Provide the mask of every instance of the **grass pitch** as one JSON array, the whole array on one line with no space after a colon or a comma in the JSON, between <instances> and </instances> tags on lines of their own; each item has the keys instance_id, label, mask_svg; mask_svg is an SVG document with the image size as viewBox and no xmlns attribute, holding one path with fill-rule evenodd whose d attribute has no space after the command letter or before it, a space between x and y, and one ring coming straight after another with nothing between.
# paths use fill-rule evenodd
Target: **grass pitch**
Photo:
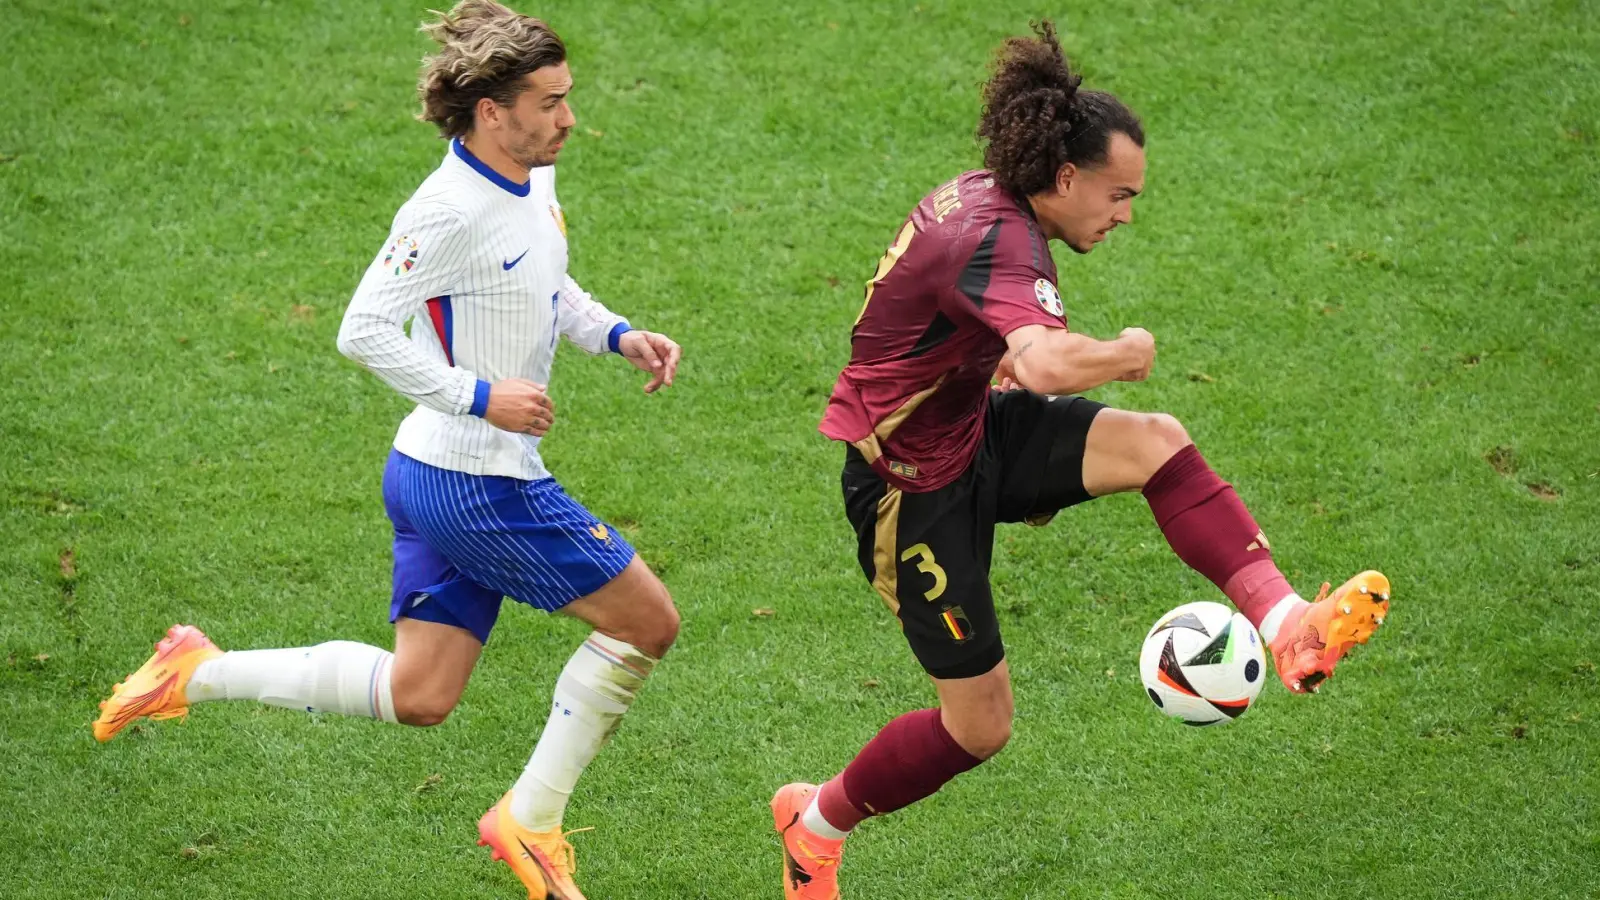
<instances>
[{"instance_id":1,"label":"grass pitch","mask_svg":"<svg viewBox=\"0 0 1600 900\"><path fill-rule=\"evenodd\" d=\"M1098 392L1116 405L1174 412L1252 507L1301 590L1376 565L1397 588L1391 622L1318 698L1300 699L1270 685L1255 710L1228 729L1187 730L1152 711L1135 675L1139 637L1165 608L1218 593L1172 558L1137 497L1074 509L1046 529L1002 528L994 574L1018 695L1017 733L1008 751L926 803L860 830L843 871L848 897L1580 897L1600 885L1600 362L1600 10L1580 0L1176 4L1126 0L1068 10L1020 3L552 3L536 8L571 44L579 131L560 164L577 279L616 309L686 345L679 386L647 399L626 366L564 350L553 385L561 414L546 459L573 494L622 528L663 575L686 615L681 641L573 801L584 887L592 898L777 898L779 860L764 801L786 779L827 777L890 716L931 702L931 691L853 561L836 491L840 452L813 431L874 261L919 196L979 159L972 137L987 51L1037 14L1054 14L1091 85L1116 91L1146 120L1151 164L1134 223L1089 257L1059 259L1073 325L1101 337L1133 323L1152 329L1161 352L1152 381ZM459 711L432 731L223 703L95 745L87 727L97 701L174 620L198 622L224 647L300 645L338 637L387 645L388 531L378 492L382 458L405 403L333 350L340 312L394 212L445 149L411 114L422 5L346 1L213 4L7 1L0 12L0 245L6 249L0 327L0 754L0 896L51 898L520 897L512 876L473 844L475 819L515 776L539 732L551 682L583 628L509 608Z\"/></svg>"}]
</instances>

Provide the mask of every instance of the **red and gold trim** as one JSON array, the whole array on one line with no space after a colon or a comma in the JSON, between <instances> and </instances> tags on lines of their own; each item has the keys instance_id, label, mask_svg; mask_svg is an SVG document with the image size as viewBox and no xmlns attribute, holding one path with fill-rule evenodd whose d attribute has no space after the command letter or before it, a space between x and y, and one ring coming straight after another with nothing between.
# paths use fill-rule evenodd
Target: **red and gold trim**
<instances>
[{"instance_id":1,"label":"red and gold trim","mask_svg":"<svg viewBox=\"0 0 1600 900\"><path fill-rule=\"evenodd\" d=\"M898 580L896 549L902 492L897 488L886 485L884 495L878 502L873 554L874 576L871 584L879 594L892 614L897 616L900 606L897 594Z\"/></svg>"},{"instance_id":2,"label":"red and gold trim","mask_svg":"<svg viewBox=\"0 0 1600 900\"><path fill-rule=\"evenodd\" d=\"M881 441L887 440L898 427L925 401L941 387L946 377L942 375L931 386L910 396L894 411L877 424L872 433L863 439L852 442L869 465L875 464L883 455ZM910 470L913 474L907 476L902 473L902 477L914 477L915 467L911 466ZM891 467L898 465L907 468L903 463L891 463Z\"/></svg>"}]
</instances>

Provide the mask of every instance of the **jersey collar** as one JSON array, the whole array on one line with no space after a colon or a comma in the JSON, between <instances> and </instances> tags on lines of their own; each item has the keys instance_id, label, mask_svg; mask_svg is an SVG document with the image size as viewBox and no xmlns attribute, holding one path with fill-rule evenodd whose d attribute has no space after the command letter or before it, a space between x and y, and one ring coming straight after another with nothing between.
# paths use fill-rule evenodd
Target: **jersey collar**
<instances>
[{"instance_id":1,"label":"jersey collar","mask_svg":"<svg viewBox=\"0 0 1600 900\"><path fill-rule=\"evenodd\" d=\"M468 150L460 139L456 138L451 140L451 150L465 163L487 179L507 192L519 197L527 197L531 189L531 180L520 183L511 180L500 174Z\"/></svg>"}]
</instances>

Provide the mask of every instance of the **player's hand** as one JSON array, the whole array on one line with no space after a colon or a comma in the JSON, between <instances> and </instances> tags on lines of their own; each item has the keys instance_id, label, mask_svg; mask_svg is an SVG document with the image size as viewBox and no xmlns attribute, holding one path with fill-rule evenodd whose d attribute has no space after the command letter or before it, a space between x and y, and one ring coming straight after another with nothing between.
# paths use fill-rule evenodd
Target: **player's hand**
<instances>
[{"instance_id":1,"label":"player's hand","mask_svg":"<svg viewBox=\"0 0 1600 900\"><path fill-rule=\"evenodd\" d=\"M663 385L671 386L682 354L680 346L664 335L648 331L632 330L623 334L618 341L618 348L621 355L637 368L651 375L651 379L644 387L645 393L653 393Z\"/></svg>"},{"instance_id":2,"label":"player's hand","mask_svg":"<svg viewBox=\"0 0 1600 900\"><path fill-rule=\"evenodd\" d=\"M991 389L1002 392L1007 392L1022 389L1022 385L1016 380L1011 351L1008 351L1002 358L992 379Z\"/></svg>"},{"instance_id":3,"label":"player's hand","mask_svg":"<svg viewBox=\"0 0 1600 900\"><path fill-rule=\"evenodd\" d=\"M1152 369L1156 353L1154 338L1146 329L1136 327L1124 328L1117 340L1123 347L1133 365L1115 380L1126 382L1136 382L1146 380Z\"/></svg>"},{"instance_id":4,"label":"player's hand","mask_svg":"<svg viewBox=\"0 0 1600 900\"><path fill-rule=\"evenodd\" d=\"M513 378L496 382L492 385L484 419L496 427L509 432L523 433L543 437L553 424L553 403L546 393L546 386L518 378Z\"/></svg>"}]
</instances>

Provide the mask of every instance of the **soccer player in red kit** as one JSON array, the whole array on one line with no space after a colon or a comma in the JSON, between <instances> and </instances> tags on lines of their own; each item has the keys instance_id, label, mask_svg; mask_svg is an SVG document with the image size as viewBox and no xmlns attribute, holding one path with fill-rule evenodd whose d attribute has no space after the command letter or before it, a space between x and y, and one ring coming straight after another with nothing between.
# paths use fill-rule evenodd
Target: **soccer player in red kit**
<instances>
[{"instance_id":1,"label":"soccer player in red kit","mask_svg":"<svg viewBox=\"0 0 1600 900\"><path fill-rule=\"evenodd\" d=\"M822 785L786 784L771 800L775 825L785 844L785 895L790 900L835 900L844 838L860 821L914 804L999 751L1009 739L1014 704L988 577L996 522L1042 523L1062 509L1102 495L1141 490L1175 554L1222 589L1268 641L1280 679L1293 692L1313 691L1352 646L1366 641L1388 612L1389 582L1377 571L1365 571L1310 603L1299 598L1275 565L1265 537L1231 486L1212 471L1176 418L1117 410L1075 395L1113 381L1144 381L1156 353L1152 334L1134 327L1105 342L1068 330L1048 242L1055 239L1084 254L1131 217L1131 202L1144 189L1144 130L1135 115L1108 93L1080 90L1047 21L1035 37L1007 40L986 86L979 136L987 140L986 169L963 174L927 196L907 218L867 288L866 301L853 329L851 359L835 386L820 430L847 445L842 481L847 517L857 534L860 566L902 627L913 652L933 680L940 706L903 715L886 725L839 775Z\"/></svg>"}]
</instances>

